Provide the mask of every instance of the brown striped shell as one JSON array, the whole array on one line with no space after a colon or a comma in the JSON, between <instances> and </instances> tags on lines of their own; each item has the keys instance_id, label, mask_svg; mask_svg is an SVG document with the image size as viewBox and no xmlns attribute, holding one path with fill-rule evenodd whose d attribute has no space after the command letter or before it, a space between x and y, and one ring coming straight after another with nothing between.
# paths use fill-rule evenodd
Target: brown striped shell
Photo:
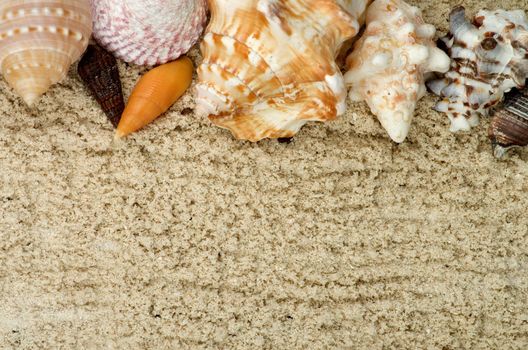
<instances>
[{"instance_id":1,"label":"brown striped shell","mask_svg":"<svg viewBox=\"0 0 528 350\"><path fill-rule=\"evenodd\" d=\"M528 89L522 92L516 91L508 95L504 105L501 109L497 111L492 120L489 129L489 137L493 146L494 154L497 158L502 158L510 148L528 146Z\"/></svg>"}]
</instances>

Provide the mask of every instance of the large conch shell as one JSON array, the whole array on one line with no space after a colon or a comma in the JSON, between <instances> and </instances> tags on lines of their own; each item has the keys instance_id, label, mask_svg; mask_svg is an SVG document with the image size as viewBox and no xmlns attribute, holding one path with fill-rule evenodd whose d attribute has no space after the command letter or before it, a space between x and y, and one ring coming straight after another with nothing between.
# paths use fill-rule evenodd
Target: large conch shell
<instances>
[{"instance_id":1,"label":"large conch shell","mask_svg":"<svg viewBox=\"0 0 528 350\"><path fill-rule=\"evenodd\" d=\"M393 141L402 143L408 135L416 104L426 94L425 75L430 72L446 72L449 68L450 61L448 56L438 48L432 40L436 31L434 26L424 23L419 9L399 0L377 0L368 8L366 20L367 27L363 36L357 41L351 54L347 60L348 71L345 76L345 81L350 87L350 97L352 101L366 101Z\"/></svg>"},{"instance_id":2,"label":"large conch shell","mask_svg":"<svg viewBox=\"0 0 528 350\"><path fill-rule=\"evenodd\" d=\"M198 71L199 81L196 87L197 112L210 118L217 125L231 130L236 138L255 141L265 138L285 138L294 136L307 121L329 121L346 111L346 91L340 70L335 62L335 58L344 42L356 35L360 24L335 0L250 0L244 1L222 0L210 0L211 21L201 47L204 60Z\"/></svg>"},{"instance_id":3,"label":"large conch shell","mask_svg":"<svg viewBox=\"0 0 528 350\"><path fill-rule=\"evenodd\" d=\"M465 9L460 6L453 9L450 15L450 33L440 40L452 59L451 70L441 79L432 81L428 85L433 92L444 99L434 107L438 111L446 113L451 121L451 131L468 130L479 123L479 116L487 116L492 107L496 106L503 98L505 93L515 87L519 89L523 87L528 76L528 21L523 10L511 11L498 10L493 12L487 11L479 11L472 23L465 17Z\"/></svg>"},{"instance_id":4,"label":"large conch shell","mask_svg":"<svg viewBox=\"0 0 528 350\"><path fill-rule=\"evenodd\" d=\"M205 0L92 0L92 4L94 16L94 37L102 46L126 62L151 66L166 63L176 59L187 52L197 42L205 27L207 11L207 4Z\"/></svg>"},{"instance_id":5,"label":"large conch shell","mask_svg":"<svg viewBox=\"0 0 528 350\"><path fill-rule=\"evenodd\" d=\"M15 0L1 0L0 5L0 65L2 74L11 87L20 95L27 104L31 105L54 84L61 81L67 74L70 66L80 57L87 47L91 33L92 23L89 0L29 0L25 1Z\"/></svg>"}]
</instances>

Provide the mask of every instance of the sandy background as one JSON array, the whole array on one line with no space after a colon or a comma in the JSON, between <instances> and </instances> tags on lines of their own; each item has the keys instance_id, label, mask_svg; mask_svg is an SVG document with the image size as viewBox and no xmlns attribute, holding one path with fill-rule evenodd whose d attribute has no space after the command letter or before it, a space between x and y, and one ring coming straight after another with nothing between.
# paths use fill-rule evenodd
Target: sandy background
<instances>
[{"instance_id":1,"label":"sandy background","mask_svg":"<svg viewBox=\"0 0 528 350\"><path fill-rule=\"evenodd\" d=\"M234 140L229 133L193 116L190 93L163 118L121 144L112 145L112 127L71 70L69 78L47 94L36 108L28 110L4 83L0 83L0 349L92 349L189 348L248 349L387 349L391 348L450 349L527 349L528 341L528 150L518 151L503 163L493 160L486 135L488 120L470 134L449 134L447 117L432 111L434 96L422 100L408 141L400 146L393 144L363 104L350 105L348 114L335 123L307 125L290 145L268 140L253 144ZM447 28L447 13L458 1L411 1L423 9L427 21L436 24L442 34ZM120 67L127 96L142 70L124 65ZM485 3L492 7L496 0L465 2L471 14ZM500 1L505 8L526 7L526 0Z\"/></svg>"}]
</instances>

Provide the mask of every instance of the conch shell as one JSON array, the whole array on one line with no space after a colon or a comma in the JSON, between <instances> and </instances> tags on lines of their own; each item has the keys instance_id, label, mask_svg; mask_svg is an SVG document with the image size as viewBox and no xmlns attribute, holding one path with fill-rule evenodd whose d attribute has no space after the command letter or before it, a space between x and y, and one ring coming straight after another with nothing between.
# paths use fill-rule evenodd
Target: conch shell
<instances>
[{"instance_id":1,"label":"conch shell","mask_svg":"<svg viewBox=\"0 0 528 350\"><path fill-rule=\"evenodd\" d=\"M351 54L347 60L348 71L345 75L345 81L350 88L350 100L355 101L365 100L393 141L402 143L408 134L417 102L426 94L425 75L430 72L446 72L449 68L450 61L448 56L438 48L432 40L436 31L434 26L424 23L419 9L399 0L377 0L368 8L366 20L366 30L362 37L357 41Z\"/></svg>"},{"instance_id":2,"label":"conch shell","mask_svg":"<svg viewBox=\"0 0 528 350\"><path fill-rule=\"evenodd\" d=\"M346 111L346 91L341 73L335 59L343 43L356 35L360 24L335 0L251 0L243 1L221 0L210 0L211 20L201 47L204 60L198 71L199 80L196 89L197 112L210 118L218 126L230 129L236 138L257 141L264 138L285 138L294 136L307 121L329 121Z\"/></svg>"},{"instance_id":3,"label":"conch shell","mask_svg":"<svg viewBox=\"0 0 528 350\"><path fill-rule=\"evenodd\" d=\"M528 88L522 92L516 91L507 96L504 106L497 111L490 124L489 131L489 137L492 144L495 157L502 158L507 152L511 148L528 146Z\"/></svg>"},{"instance_id":4,"label":"conch shell","mask_svg":"<svg viewBox=\"0 0 528 350\"><path fill-rule=\"evenodd\" d=\"M94 37L100 45L126 62L142 65L152 66L169 62L178 58L187 52L198 40L204 29L207 17L207 4L205 0L92 0L92 4L94 16Z\"/></svg>"},{"instance_id":5,"label":"conch shell","mask_svg":"<svg viewBox=\"0 0 528 350\"><path fill-rule=\"evenodd\" d=\"M85 50L88 44L92 28L90 5L88 0L30 0L26 1L14 0L1 0L0 5L0 65L2 74L11 87L23 98L27 105L31 105L54 84L61 81L67 74L70 66L78 59Z\"/></svg>"},{"instance_id":6,"label":"conch shell","mask_svg":"<svg viewBox=\"0 0 528 350\"><path fill-rule=\"evenodd\" d=\"M433 92L444 99L434 107L438 111L446 113L451 121L451 131L470 130L472 126L478 125L479 116L487 116L492 107L496 106L503 98L505 93L515 87L519 89L523 87L528 76L528 22L524 11L479 11L472 23L466 19L464 8L460 6L453 9L450 15L450 33L440 41L452 59L451 69L442 79L431 81L428 85Z\"/></svg>"}]
</instances>

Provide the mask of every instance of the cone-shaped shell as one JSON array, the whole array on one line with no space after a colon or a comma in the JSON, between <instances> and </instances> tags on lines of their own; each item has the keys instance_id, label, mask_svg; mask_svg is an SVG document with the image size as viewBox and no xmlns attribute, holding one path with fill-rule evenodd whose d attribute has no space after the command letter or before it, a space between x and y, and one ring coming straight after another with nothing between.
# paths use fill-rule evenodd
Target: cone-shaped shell
<instances>
[{"instance_id":1,"label":"cone-shaped shell","mask_svg":"<svg viewBox=\"0 0 528 350\"><path fill-rule=\"evenodd\" d=\"M243 1L221 0L210 0L211 21L201 47L204 60L198 71L199 80L196 90L197 113L210 117L216 125L230 129L237 138L255 141L265 138L292 137L307 121L328 121L345 112L346 105L346 91L340 70L335 61L342 44L356 35L359 29L358 21L337 0L251 0Z\"/></svg>"},{"instance_id":2,"label":"cone-shaped shell","mask_svg":"<svg viewBox=\"0 0 528 350\"><path fill-rule=\"evenodd\" d=\"M92 0L92 4L94 16L94 37L101 45L124 61L140 65L147 65L151 66L165 63L176 59L187 52L197 42L205 27L207 11L207 4L205 0Z\"/></svg>"},{"instance_id":3,"label":"cone-shaped shell","mask_svg":"<svg viewBox=\"0 0 528 350\"><path fill-rule=\"evenodd\" d=\"M510 94L506 99L505 105L497 111L491 122L489 130L489 137L493 146L494 154L497 158L502 158L510 148L528 146L528 89L522 93L517 91Z\"/></svg>"},{"instance_id":4,"label":"cone-shaped shell","mask_svg":"<svg viewBox=\"0 0 528 350\"><path fill-rule=\"evenodd\" d=\"M113 55L96 45L89 45L87 50L78 64L78 74L92 93L111 122L116 128L119 123L122 114L125 108L121 82L117 62Z\"/></svg>"},{"instance_id":5,"label":"cone-shaped shell","mask_svg":"<svg viewBox=\"0 0 528 350\"><path fill-rule=\"evenodd\" d=\"M28 105L32 104L54 84L62 80L66 75L71 65L79 58L86 48L91 34L92 23L89 0L2 0L0 4L0 68L4 77L11 87L19 94Z\"/></svg>"},{"instance_id":6,"label":"cone-shaped shell","mask_svg":"<svg viewBox=\"0 0 528 350\"><path fill-rule=\"evenodd\" d=\"M350 88L350 97L352 101L366 101L372 111L377 117L393 141L400 143L404 141L409 132L417 102L426 94L425 75L430 72L446 72L449 68L450 61L448 56L437 47L433 41L436 29L423 21L420 10L400 0L375 0L367 12L365 33L356 43L353 51L347 60L347 72L344 79Z\"/></svg>"},{"instance_id":7,"label":"cone-shaped shell","mask_svg":"<svg viewBox=\"0 0 528 350\"><path fill-rule=\"evenodd\" d=\"M144 75L139 81L135 87L130 97L117 129L116 136L118 138L126 136L142 128L150 123L167 111L185 92L189 87L192 81L193 67L192 61L187 56L174 61L160 66L153 69Z\"/></svg>"}]
</instances>

